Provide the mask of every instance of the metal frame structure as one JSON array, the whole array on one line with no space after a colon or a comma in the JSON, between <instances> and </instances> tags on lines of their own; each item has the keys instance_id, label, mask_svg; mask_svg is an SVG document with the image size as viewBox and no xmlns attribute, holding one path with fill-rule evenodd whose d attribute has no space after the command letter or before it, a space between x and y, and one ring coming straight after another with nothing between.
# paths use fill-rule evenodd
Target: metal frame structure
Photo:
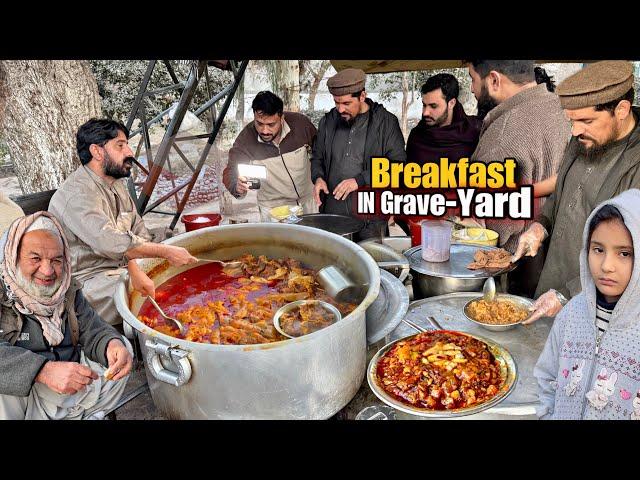
<instances>
[{"instance_id":1,"label":"metal frame structure","mask_svg":"<svg viewBox=\"0 0 640 480\"><path fill-rule=\"evenodd\" d=\"M153 72L160 61L152 59L148 65L126 124L130 131L135 118L139 118L141 127L130 134L130 138L142 132L135 154L137 160L139 156L142 144L144 144L148 169L135 160L137 165L147 176L144 182L135 183L131 177L127 186L141 216L151 212L174 216L169 227L173 230L183 211L207 157L221 127L232 100L244 75L249 60L210 61L204 60L194 61L186 81L179 81L171 64L167 59L162 61L173 83L172 85L153 90L147 90ZM152 125L161 121L171 108L167 109L148 121L146 117L145 97L165 93L173 90L181 91L180 98L154 158L152 155L149 129ZM210 132L201 135L177 137L183 119L193 99L199 83L203 77L206 81L207 94L210 98L193 113L198 117L209 111L212 128ZM173 189L149 205L154 189L166 163L170 173L174 173L168 156L172 147L192 173L189 180L178 185L172 180ZM208 68L210 64L230 70L233 74L233 81L214 96L210 92L208 78ZM194 166L178 146L179 141L207 138L207 142ZM170 212L155 209L172 197L176 200L176 211ZM224 98L224 102L217 115L216 106ZM142 187L139 196L135 186Z\"/></svg>"}]
</instances>

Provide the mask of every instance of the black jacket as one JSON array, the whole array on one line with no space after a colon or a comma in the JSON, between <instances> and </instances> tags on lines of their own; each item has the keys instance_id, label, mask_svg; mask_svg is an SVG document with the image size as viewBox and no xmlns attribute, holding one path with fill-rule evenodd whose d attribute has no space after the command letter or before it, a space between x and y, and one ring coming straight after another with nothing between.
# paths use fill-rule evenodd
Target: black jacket
<instances>
[{"instance_id":1,"label":"black jacket","mask_svg":"<svg viewBox=\"0 0 640 480\"><path fill-rule=\"evenodd\" d=\"M371 157L385 157L394 162L406 162L406 156L404 139L396 116L385 109L382 104L377 103L367 98L366 101L370 108L370 115L365 144L365 163L360 174L355 177L359 187L371 184ZM337 125L342 118L334 107L320 120L317 137L312 153L311 166L311 174L313 183L320 177L326 181L331 167L333 140Z\"/></svg>"}]
</instances>

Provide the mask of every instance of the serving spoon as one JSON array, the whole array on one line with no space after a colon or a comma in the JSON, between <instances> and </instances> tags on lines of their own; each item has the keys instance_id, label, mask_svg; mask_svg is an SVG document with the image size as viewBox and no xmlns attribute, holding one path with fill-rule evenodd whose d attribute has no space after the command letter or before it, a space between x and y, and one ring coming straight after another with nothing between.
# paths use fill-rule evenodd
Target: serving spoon
<instances>
[{"instance_id":1,"label":"serving spoon","mask_svg":"<svg viewBox=\"0 0 640 480\"><path fill-rule=\"evenodd\" d=\"M150 302L157 310L163 318L169 321L173 322L180 332L181 335L184 335L186 333L186 329L182 323L176 319L165 314L165 313L162 309L152 297L149 296L147 297Z\"/></svg>"},{"instance_id":2,"label":"serving spoon","mask_svg":"<svg viewBox=\"0 0 640 480\"><path fill-rule=\"evenodd\" d=\"M483 286L483 300L490 302L494 300L496 293L496 289L495 282L493 277L488 277Z\"/></svg>"},{"instance_id":3,"label":"serving spoon","mask_svg":"<svg viewBox=\"0 0 640 480\"><path fill-rule=\"evenodd\" d=\"M223 268L236 268L242 266L243 262L241 261L236 261L226 262L219 260L215 260L202 258L198 258L196 259L200 262L219 263Z\"/></svg>"}]
</instances>

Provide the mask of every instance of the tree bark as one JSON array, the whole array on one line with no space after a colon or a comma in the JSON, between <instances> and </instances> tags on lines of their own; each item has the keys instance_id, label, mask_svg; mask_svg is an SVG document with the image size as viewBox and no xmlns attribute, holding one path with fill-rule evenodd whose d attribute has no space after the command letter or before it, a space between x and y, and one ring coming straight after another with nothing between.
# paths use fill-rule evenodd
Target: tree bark
<instances>
[{"instance_id":1,"label":"tree bark","mask_svg":"<svg viewBox=\"0 0 640 480\"><path fill-rule=\"evenodd\" d=\"M324 60L321 64L317 72L315 72L313 81L311 86L309 90L309 97L308 102L309 106L309 110L315 110L315 100L319 86L326 72L331 65L329 60Z\"/></svg>"},{"instance_id":2,"label":"tree bark","mask_svg":"<svg viewBox=\"0 0 640 480\"><path fill-rule=\"evenodd\" d=\"M242 127L244 124L245 106L244 102L245 82L245 76L244 74L238 86L236 96L238 103L236 113L236 120Z\"/></svg>"},{"instance_id":3,"label":"tree bark","mask_svg":"<svg viewBox=\"0 0 640 480\"><path fill-rule=\"evenodd\" d=\"M408 121L408 108L410 104L408 101L409 93L409 80L408 82L409 72L403 72L402 77L402 92L401 115L401 129L406 142L408 134L407 135Z\"/></svg>"},{"instance_id":4,"label":"tree bark","mask_svg":"<svg viewBox=\"0 0 640 480\"><path fill-rule=\"evenodd\" d=\"M280 95L283 101L285 110L296 112L300 111L300 88L299 84L300 80L299 69L299 65L297 60L275 60L273 63L274 70L273 81L273 88L275 92Z\"/></svg>"},{"instance_id":5,"label":"tree bark","mask_svg":"<svg viewBox=\"0 0 640 480\"><path fill-rule=\"evenodd\" d=\"M79 126L92 117L101 117L101 102L96 81L87 61L19 60L15 61L0 61L0 101L3 97L6 103L4 115L3 132L20 186L25 194L57 188L71 172L75 170L80 164L76 149L76 132Z\"/></svg>"}]
</instances>

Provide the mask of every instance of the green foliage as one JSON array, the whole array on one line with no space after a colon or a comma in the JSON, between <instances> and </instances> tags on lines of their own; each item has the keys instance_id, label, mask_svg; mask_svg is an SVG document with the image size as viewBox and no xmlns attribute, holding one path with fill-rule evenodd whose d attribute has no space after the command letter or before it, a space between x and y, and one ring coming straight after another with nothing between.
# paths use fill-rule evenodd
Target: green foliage
<instances>
[{"instance_id":1,"label":"green foliage","mask_svg":"<svg viewBox=\"0 0 640 480\"><path fill-rule=\"evenodd\" d=\"M466 91L470 91L471 81L466 68L452 68L448 69L438 69L434 70L406 72L408 75L409 93L417 99L420 99L420 88L427 80L430 77L440 73L448 73L454 75L459 82L461 95ZM368 74L367 89L378 92L382 101L389 101L393 97L394 93L403 91L403 76L404 72L394 72L396 73L376 74Z\"/></svg>"},{"instance_id":2,"label":"green foliage","mask_svg":"<svg viewBox=\"0 0 640 480\"><path fill-rule=\"evenodd\" d=\"M2 138L0 138L0 162L4 157L4 156L9 154L9 152L8 148L6 144Z\"/></svg>"}]
</instances>

